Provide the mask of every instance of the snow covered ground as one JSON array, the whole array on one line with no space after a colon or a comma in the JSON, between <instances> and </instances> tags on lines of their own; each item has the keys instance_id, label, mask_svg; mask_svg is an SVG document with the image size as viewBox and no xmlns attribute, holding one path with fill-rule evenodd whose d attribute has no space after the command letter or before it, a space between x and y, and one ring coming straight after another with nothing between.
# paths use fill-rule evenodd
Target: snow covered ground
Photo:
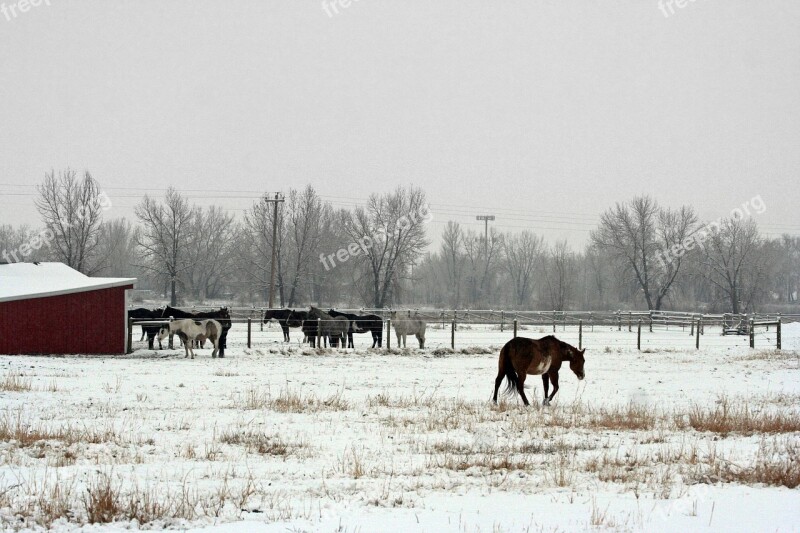
<instances>
[{"instance_id":1,"label":"snow covered ground","mask_svg":"<svg viewBox=\"0 0 800 533\"><path fill-rule=\"evenodd\" d=\"M709 328L695 351L693 337L679 328L642 333L643 352L636 349L636 333L607 327L584 332L586 379L580 383L568 369L562 368L561 388L552 406L524 408L512 397L495 406L490 402L499 348L511 335L494 327L461 327L457 333L455 354L450 349L450 327L429 330L425 350L411 348L371 351L367 335L356 336L357 350L314 350L293 343L284 346L278 327L254 328L252 349L247 349L244 325L234 326L226 359L211 359L207 348L195 360L183 359L183 350L150 351L143 342L133 355L121 357L0 357L0 517L7 528L37 528L43 523L61 531L80 527L89 520L117 519L110 525L83 525L89 532L141 527L135 516L149 528L169 527L208 531L562 531L585 530L660 531L795 531L800 529L800 490L795 488L800 470L800 324L784 325L782 352L774 352L774 332L758 335L756 351L749 348L746 337L723 337ZM552 333L552 329L534 327L518 333L532 338ZM558 330L555 335L577 345L577 330ZM541 380L530 378L530 396L541 398Z\"/></svg>"}]
</instances>

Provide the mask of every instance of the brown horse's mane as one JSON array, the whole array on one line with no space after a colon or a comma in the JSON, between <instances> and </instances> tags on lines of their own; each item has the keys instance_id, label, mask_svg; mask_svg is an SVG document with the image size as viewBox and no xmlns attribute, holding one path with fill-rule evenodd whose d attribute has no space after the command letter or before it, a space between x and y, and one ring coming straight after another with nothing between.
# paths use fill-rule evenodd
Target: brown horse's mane
<instances>
[{"instance_id":1,"label":"brown horse's mane","mask_svg":"<svg viewBox=\"0 0 800 533\"><path fill-rule=\"evenodd\" d=\"M538 342L544 341L548 343L552 343L554 342L561 348L570 348L577 351L577 348L559 339L553 335L548 335L541 338ZM562 361L570 361L573 359L567 354L566 350L561 349L563 350L559 350L559 356Z\"/></svg>"}]
</instances>

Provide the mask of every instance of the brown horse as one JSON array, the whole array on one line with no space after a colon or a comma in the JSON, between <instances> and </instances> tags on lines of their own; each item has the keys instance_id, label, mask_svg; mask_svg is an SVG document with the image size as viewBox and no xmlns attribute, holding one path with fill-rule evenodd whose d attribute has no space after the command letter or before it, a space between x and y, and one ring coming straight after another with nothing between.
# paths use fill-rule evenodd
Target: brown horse
<instances>
[{"instance_id":1,"label":"brown horse","mask_svg":"<svg viewBox=\"0 0 800 533\"><path fill-rule=\"evenodd\" d=\"M568 361L571 369L580 380L584 380L584 355L585 349L580 350L550 335L537 340L521 337L517 337L507 342L501 350L499 358L499 369L495 384L493 400L497 404L498 390L504 377L508 380L506 394L513 394L516 389L527 407L529 403L524 390L524 383L527 375L542 375L544 390L544 398L543 405L548 405L559 389L558 373L563 361ZM553 392L548 397L549 381L553 383Z\"/></svg>"}]
</instances>

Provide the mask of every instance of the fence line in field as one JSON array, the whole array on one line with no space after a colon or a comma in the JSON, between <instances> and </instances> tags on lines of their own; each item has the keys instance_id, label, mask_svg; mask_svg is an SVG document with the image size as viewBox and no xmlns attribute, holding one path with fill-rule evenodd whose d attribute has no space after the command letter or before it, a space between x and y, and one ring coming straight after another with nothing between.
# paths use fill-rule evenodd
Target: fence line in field
<instances>
[{"instance_id":1,"label":"fence line in field","mask_svg":"<svg viewBox=\"0 0 800 533\"><path fill-rule=\"evenodd\" d=\"M631 333L630 341L615 340L606 344L606 348L612 345L635 346L640 350L655 346L662 342L670 347L676 346L678 328L693 342L695 349L699 349L703 337L703 346L729 346L738 344L735 339L724 342L716 342L705 336L707 327L721 328L721 336L735 334L738 338L747 337L751 348L767 343L781 349L781 325L786 318L776 314L777 320L770 320L767 315L751 315L747 320L745 316L721 315L708 315L672 312L665 316L660 312L577 312L568 314L538 311L514 312L512 319L502 311L465 311L461 313L454 311L447 317L447 311L431 312L408 312L400 314L401 318L411 316L427 320L429 330L449 330L450 348L455 349L458 340L461 345L465 339L486 344L486 329L483 335L470 333L471 328L482 326L496 328L508 338L533 327L539 327L539 333L562 332L560 336L571 341L581 349L584 344L584 334L591 335L597 326L602 331L626 331ZM254 336L253 318L259 322L259 333L264 331L263 312L255 307L245 309L231 309L231 324L246 324L247 347L252 349ZM129 347L132 348L132 330L134 326L144 324L167 324L170 320L166 318L161 320L147 319L129 319ZM392 345L392 319L384 317L383 323L385 348L390 349ZM356 314L374 310L354 310ZM323 322L317 319L317 332Z\"/></svg>"}]
</instances>

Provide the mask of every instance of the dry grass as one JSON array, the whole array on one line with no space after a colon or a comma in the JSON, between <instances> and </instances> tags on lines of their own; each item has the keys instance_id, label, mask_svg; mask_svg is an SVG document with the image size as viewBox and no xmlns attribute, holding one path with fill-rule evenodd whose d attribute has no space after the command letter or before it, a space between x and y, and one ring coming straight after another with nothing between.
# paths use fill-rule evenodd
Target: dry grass
<instances>
[{"instance_id":1,"label":"dry grass","mask_svg":"<svg viewBox=\"0 0 800 533\"><path fill-rule=\"evenodd\" d=\"M263 455L282 456L287 456L306 445L301 443L289 444L276 435L268 435L262 432L240 431L228 431L221 433L219 441L225 444L243 446L249 452Z\"/></svg>"},{"instance_id":2,"label":"dry grass","mask_svg":"<svg viewBox=\"0 0 800 533\"><path fill-rule=\"evenodd\" d=\"M120 440L116 433L110 428L89 427L83 428L67 424L57 427L51 427L39 421L26 420L21 410L14 413L6 412L4 417L0 417L0 442L13 442L20 448L33 446L48 441L61 441L67 446L76 443L96 444L106 442L116 442Z\"/></svg>"},{"instance_id":3,"label":"dry grass","mask_svg":"<svg viewBox=\"0 0 800 533\"><path fill-rule=\"evenodd\" d=\"M725 458L721 454L715 453L710 454L707 460L695 472L695 479L701 482L732 482L746 485L761 484L773 486L782 486L792 489L800 487L800 443L788 438L784 440L762 441L759 446L759 450L753 460L745 464L738 464Z\"/></svg>"},{"instance_id":4,"label":"dry grass","mask_svg":"<svg viewBox=\"0 0 800 533\"><path fill-rule=\"evenodd\" d=\"M597 506L596 498L592 498L592 505L590 519L590 524L595 527L608 528L613 529L617 527L617 522L608 513L610 505L609 503L604 510Z\"/></svg>"},{"instance_id":5,"label":"dry grass","mask_svg":"<svg viewBox=\"0 0 800 533\"><path fill-rule=\"evenodd\" d=\"M110 476L103 476L89 483L84 499L84 505L88 522L92 524L99 523L109 523L113 521L122 514L123 508L122 499L117 486L113 488Z\"/></svg>"},{"instance_id":6,"label":"dry grass","mask_svg":"<svg viewBox=\"0 0 800 533\"><path fill-rule=\"evenodd\" d=\"M7 392L27 392L32 390L32 378L22 373L14 372L9 371L0 383L0 391Z\"/></svg>"},{"instance_id":7,"label":"dry grass","mask_svg":"<svg viewBox=\"0 0 800 533\"><path fill-rule=\"evenodd\" d=\"M649 430L655 427L659 416L655 408L645 405L631 403L622 407L603 408L589 411L586 426L590 428L617 430L626 430L630 431Z\"/></svg>"},{"instance_id":8,"label":"dry grass","mask_svg":"<svg viewBox=\"0 0 800 533\"><path fill-rule=\"evenodd\" d=\"M245 410L260 410L269 409L277 412L288 413L305 413L325 411L347 411L351 405L343 398L343 391L338 392L322 400L311 394L305 396L301 393L287 389L282 390L277 397L272 397L269 391L253 385L245 391L244 395L235 395L229 408Z\"/></svg>"},{"instance_id":9,"label":"dry grass","mask_svg":"<svg viewBox=\"0 0 800 533\"><path fill-rule=\"evenodd\" d=\"M530 455L515 454L509 452L499 455L492 453L471 453L461 454L445 453L426 456L426 468L437 468L455 471L464 471L473 468L490 471L495 471L499 470L506 471L521 470L525 471L531 469L534 463Z\"/></svg>"},{"instance_id":10,"label":"dry grass","mask_svg":"<svg viewBox=\"0 0 800 533\"><path fill-rule=\"evenodd\" d=\"M6 525L16 528L32 528L36 526L50 528L56 520L63 519L75 524L104 524L120 521L137 520L140 526L157 523L159 529L171 524L180 525L185 520L194 520L202 516L219 517L227 506L239 510L246 507L251 499L259 492L252 473L243 478L238 478L229 470L217 475L218 480L211 494L201 495L187 479L178 487L162 484L141 488L136 481L126 484L123 478L103 473L94 474L87 480L85 490L80 494L75 489L78 477L65 481L56 476L47 481L35 481L14 485L1 494L3 507L7 507L12 516L20 517L21 522ZM46 471L41 479L49 479Z\"/></svg>"},{"instance_id":11,"label":"dry grass","mask_svg":"<svg viewBox=\"0 0 800 533\"><path fill-rule=\"evenodd\" d=\"M740 361L766 361L770 362L791 361L800 361L800 353L795 351L777 350L759 350L742 356L738 356L733 360Z\"/></svg>"},{"instance_id":12,"label":"dry grass","mask_svg":"<svg viewBox=\"0 0 800 533\"><path fill-rule=\"evenodd\" d=\"M724 435L731 433L738 433L746 435L757 433L771 434L782 433L800 432L800 415L796 412L779 411L762 409L758 412L758 407L751 407L749 402L745 400L732 401L725 397L721 397L717 401L715 406L710 408L694 405L688 414L688 425L698 431L712 432ZM681 425L686 424L679 419L677 423Z\"/></svg>"}]
</instances>

